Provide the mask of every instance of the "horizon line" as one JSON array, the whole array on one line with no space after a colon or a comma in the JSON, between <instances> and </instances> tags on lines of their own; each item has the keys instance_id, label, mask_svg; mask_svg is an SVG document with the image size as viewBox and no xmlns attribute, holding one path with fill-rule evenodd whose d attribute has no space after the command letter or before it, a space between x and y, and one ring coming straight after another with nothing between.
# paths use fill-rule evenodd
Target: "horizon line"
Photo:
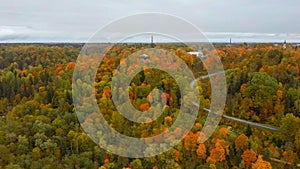
<instances>
[{"instance_id":1,"label":"horizon line","mask_svg":"<svg viewBox=\"0 0 300 169\"><path fill-rule=\"evenodd\" d=\"M107 44L159 44L176 43L174 44L182 43L195 44L199 43L206 44L210 43L223 44L245 44L243 43L251 44L255 44L259 43L266 44L285 44L283 43L290 44L300 44L300 40L298 41L293 41L289 42L284 40L280 41L239 41L235 41L231 42L227 41L216 41L200 42L202 41L196 42L176 42L172 41L158 42L152 42L154 43L148 42L143 42L145 41L137 42L139 41L133 42L123 42L119 43L107 42L93 42L75 41L8 41L6 42L0 41L0 44L91 44L96 43L96 44L100 43Z\"/></svg>"}]
</instances>

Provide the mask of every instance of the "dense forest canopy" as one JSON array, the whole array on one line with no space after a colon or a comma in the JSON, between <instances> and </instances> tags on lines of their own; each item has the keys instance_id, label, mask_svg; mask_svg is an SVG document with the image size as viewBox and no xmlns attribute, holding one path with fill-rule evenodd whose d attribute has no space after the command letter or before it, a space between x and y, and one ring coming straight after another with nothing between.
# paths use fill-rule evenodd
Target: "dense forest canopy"
<instances>
[{"instance_id":1,"label":"dense forest canopy","mask_svg":"<svg viewBox=\"0 0 300 169\"><path fill-rule=\"evenodd\" d=\"M201 133L207 114L204 110L199 109L198 115L192 128L181 142L172 149L160 155L152 157L137 159L121 157L108 152L101 148L84 132L79 123L74 109L72 94L73 73L82 44L47 45L43 44L7 44L0 47L0 168L28 168L32 169L47 168L130 168L137 169L146 168L251 168L255 169L268 168L295 168L300 161L300 74L299 70L300 62L300 49L289 45L284 49L273 44L236 44L229 46L222 44L215 44L215 50L221 60L226 71L227 87L227 99L224 114L238 118L278 128L280 132L275 132L222 118L218 128L210 138L204 143L199 144L197 140ZM191 50L182 44L117 44L106 55L99 67L95 81L95 95L102 114L109 125L119 132L129 136L143 138L157 135L168 129L176 119L182 102L178 84L166 72L155 69L146 69L135 76L130 85L129 91L121 91L117 89L111 89L111 79L119 64L123 64L122 59L141 49L150 47L167 49L182 59L190 68L197 77L208 74L200 59L187 53ZM159 118L151 123L133 123L119 114L112 100L112 92L122 99L123 93L128 92L132 104L137 110L147 111L154 100L162 100L165 105L156 105L153 110L160 110L163 106L164 111ZM209 79L202 79L197 83L200 95L200 108L209 108L211 100L211 87ZM96 124L98 114L94 113L85 118L85 123ZM202 50L209 55L211 50L205 48ZM214 62L208 56L206 62ZM89 88L84 82L76 81ZM87 109L89 105L81 105ZM149 144L154 140L149 139ZM183 132L178 129L178 133Z\"/></svg>"}]
</instances>

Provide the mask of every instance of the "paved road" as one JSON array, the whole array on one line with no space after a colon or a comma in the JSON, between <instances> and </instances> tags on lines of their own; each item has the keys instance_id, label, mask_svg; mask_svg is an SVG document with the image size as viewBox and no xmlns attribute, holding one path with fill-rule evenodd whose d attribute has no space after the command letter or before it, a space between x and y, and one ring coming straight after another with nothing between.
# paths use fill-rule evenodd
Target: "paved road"
<instances>
[{"instance_id":1,"label":"paved road","mask_svg":"<svg viewBox=\"0 0 300 169\"><path fill-rule=\"evenodd\" d=\"M245 120L230 116L226 115L223 114L222 117L227 119L239 122L246 124L247 124L261 128L277 132L281 132L280 131L279 129L274 127L268 126L262 124L249 121ZM206 108L204 108L202 109L208 112L211 112L211 110ZM198 104L194 103L194 104L199 106ZM213 113L216 114L218 113Z\"/></svg>"},{"instance_id":2,"label":"paved road","mask_svg":"<svg viewBox=\"0 0 300 169\"><path fill-rule=\"evenodd\" d=\"M273 131L279 132L280 131L279 129L274 127L268 126L262 124L249 121L233 117L227 115L223 115L221 116L227 119L243 123L248 124L254 126L255 126L266 129Z\"/></svg>"},{"instance_id":3,"label":"paved road","mask_svg":"<svg viewBox=\"0 0 300 169\"><path fill-rule=\"evenodd\" d=\"M219 71L221 72L217 72L206 75L201 76L191 82L190 85L192 87L194 87L197 81L198 81L201 79L211 78L209 77L214 76L220 74L224 74L228 71Z\"/></svg>"}]
</instances>

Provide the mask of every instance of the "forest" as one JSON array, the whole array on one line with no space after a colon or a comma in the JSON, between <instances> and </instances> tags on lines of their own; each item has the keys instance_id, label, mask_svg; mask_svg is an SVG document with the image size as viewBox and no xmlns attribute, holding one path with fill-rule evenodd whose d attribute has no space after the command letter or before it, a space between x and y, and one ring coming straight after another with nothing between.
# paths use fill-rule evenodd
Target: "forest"
<instances>
[{"instance_id":1,"label":"forest","mask_svg":"<svg viewBox=\"0 0 300 169\"><path fill-rule=\"evenodd\" d=\"M186 133L184 139L171 149L164 153L156 156L143 158L128 158L116 155L105 150L95 143L83 129L77 117L73 103L72 84L74 83L91 88L82 80L73 80L74 70L78 64L93 63L93 59L87 57L88 62L76 61L83 45L79 44L0 44L0 169L61 169L65 168L78 169L82 168L115 169L129 168L134 169L174 169L178 168L191 169L289 169L300 168L300 48L290 45L285 48L270 43L258 44L246 44L214 44L215 52L223 63L227 85L227 92L225 108L223 114L229 116L272 127L279 130L274 131L224 118L222 118L216 130L210 138L202 144L197 141L200 135L207 116L207 111L200 109L192 129ZM172 43L152 44L132 43L134 44L117 44L112 47L99 66L94 82L97 103L104 118L110 126L122 134L133 137L144 138L157 135L169 129L176 120L182 102L178 84L165 72L154 69L145 69L134 77L129 86L128 94L132 104L137 110L144 111L148 110L155 99L161 99L164 103L164 111L158 119L150 123L134 123L124 117L117 111L112 98L112 92L121 98L125 92L117 89L111 89L111 82L114 74L120 64L127 64L121 60L144 48L166 49L180 58L185 62L196 76L207 75L206 68L202 63L200 59L188 53L192 50L183 44ZM200 108L210 108L211 101L211 87L209 79L201 79L196 83L200 94ZM97 112L86 117L84 123L97 125ZM211 50L204 47L203 51L206 55L211 55ZM214 62L213 57L204 58L207 63ZM150 93L154 89L160 89L164 93ZM132 65L127 69L128 73L138 65ZM82 106L87 109L91 106L87 104ZM80 66L84 68L88 69L89 65ZM165 136L157 139L169 139ZM175 69L181 65L174 65ZM154 141L149 139L149 143Z\"/></svg>"}]
</instances>

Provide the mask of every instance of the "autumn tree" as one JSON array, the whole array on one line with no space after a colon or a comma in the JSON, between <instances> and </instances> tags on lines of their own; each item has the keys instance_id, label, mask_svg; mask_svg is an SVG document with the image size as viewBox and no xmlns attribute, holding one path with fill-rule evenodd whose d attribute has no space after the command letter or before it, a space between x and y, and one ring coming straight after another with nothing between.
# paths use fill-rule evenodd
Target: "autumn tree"
<instances>
[{"instance_id":1,"label":"autumn tree","mask_svg":"<svg viewBox=\"0 0 300 169\"><path fill-rule=\"evenodd\" d=\"M248 147L248 137L246 135L242 134L236 138L235 143L235 147L236 151L242 150L242 151L247 149Z\"/></svg>"},{"instance_id":2,"label":"autumn tree","mask_svg":"<svg viewBox=\"0 0 300 169\"><path fill-rule=\"evenodd\" d=\"M245 168L249 168L253 162L255 162L257 158L256 155L256 153L251 149L247 149L241 156L244 162Z\"/></svg>"},{"instance_id":3,"label":"autumn tree","mask_svg":"<svg viewBox=\"0 0 300 169\"><path fill-rule=\"evenodd\" d=\"M218 140L215 145L215 148L211 149L210 151L210 155L207 159L207 162L210 162L214 164L215 163L224 161L226 158L225 154L225 150L224 148Z\"/></svg>"},{"instance_id":4,"label":"autumn tree","mask_svg":"<svg viewBox=\"0 0 300 169\"><path fill-rule=\"evenodd\" d=\"M285 161L291 163L293 163L296 157L296 153L289 149L287 150L282 153L283 159Z\"/></svg>"},{"instance_id":5,"label":"autumn tree","mask_svg":"<svg viewBox=\"0 0 300 169\"><path fill-rule=\"evenodd\" d=\"M272 169L272 167L270 163L266 161L263 160L261 156L258 157L256 162L252 164L252 169Z\"/></svg>"},{"instance_id":6,"label":"autumn tree","mask_svg":"<svg viewBox=\"0 0 300 169\"><path fill-rule=\"evenodd\" d=\"M199 144L197 149L196 152L199 158L201 159L205 159L206 157L206 148L205 144L201 143L202 144Z\"/></svg>"},{"instance_id":7,"label":"autumn tree","mask_svg":"<svg viewBox=\"0 0 300 169\"><path fill-rule=\"evenodd\" d=\"M229 134L229 130L226 128L220 128L219 133L219 137L225 139L223 138L227 138L225 137Z\"/></svg>"}]
</instances>

